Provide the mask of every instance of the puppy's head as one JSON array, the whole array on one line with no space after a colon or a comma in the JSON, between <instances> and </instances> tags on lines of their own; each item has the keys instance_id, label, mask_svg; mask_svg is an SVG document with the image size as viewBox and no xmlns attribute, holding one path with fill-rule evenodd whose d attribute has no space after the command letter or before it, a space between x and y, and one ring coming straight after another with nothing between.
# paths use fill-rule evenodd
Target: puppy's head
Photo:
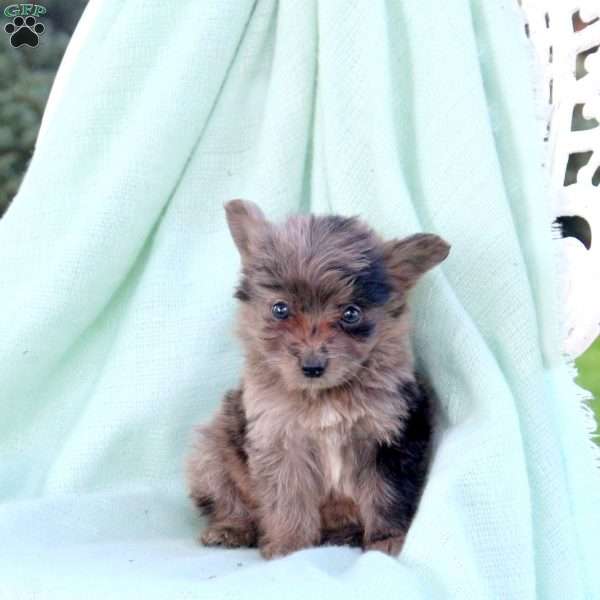
<instances>
[{"instance_id":1,"label":"puppy's head","mask_svg":"<svg viewBox=\"0 0 600 600\"><path fill-rule=\"evenodd\" d=\"M242 301L239 330L246 349L270 370L278 374L289 390L331 388L351 381L367 361L375 348L399 326L405 312L406 294L422 274L445 259L449 251L449 245L434 234L417 234L404 239L385 242L356 217L322 216L293 216L281 225L268 222L255 204L235 199L226 204L227 222L242 259L242 277L235 296Z\"/></svg>"}]
</instances>

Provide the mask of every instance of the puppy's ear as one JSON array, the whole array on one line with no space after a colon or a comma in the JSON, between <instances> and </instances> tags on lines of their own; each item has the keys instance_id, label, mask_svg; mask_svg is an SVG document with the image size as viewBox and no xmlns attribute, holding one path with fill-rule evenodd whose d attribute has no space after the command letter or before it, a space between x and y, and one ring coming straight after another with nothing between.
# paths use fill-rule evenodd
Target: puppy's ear
<instances>
[{"instance_id":1,"label":"puppy's ear","mask_svg":"<svg viewBox=\"0 0 600 600\"><path fill-rule=\"evenodd\" d=\"M252 252L253 246L257 239L266 227L267 223L263 214L259 207L255 204L251 202L238 199L234 199L225 204L226 217L231 234L243 260L247 259Z\"/></svg>"},{"instance_id":2,"label":"puppy's ear","mask_svg":"<svg viewBox=\"0 0 600 600\"><path fill-rule=\"evenodd\" d=\"M450 245L437 235L421 233L410 236L400 240L391 240L384 243L384 259L386 266L392 277L399 287L404 290L410 289L425 272L442 262L449 255Z\"/></svg>"}]
</instances>

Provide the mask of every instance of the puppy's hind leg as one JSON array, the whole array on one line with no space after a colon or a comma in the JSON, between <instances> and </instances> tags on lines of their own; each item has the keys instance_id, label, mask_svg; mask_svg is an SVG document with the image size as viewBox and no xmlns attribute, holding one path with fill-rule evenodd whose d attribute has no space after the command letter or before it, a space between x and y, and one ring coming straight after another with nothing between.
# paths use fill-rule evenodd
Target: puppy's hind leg
<instances>
[{"instance_id":1,"label":"puppy's hind leg","mask_svg":"<svg viewBox=\"0 0 600 600\"><path fill-rule=\"evenodd\" d=\"M241 391L227 393L220 411L212 422L199 430L200 437L187 463L187 472L190 496L200 510L208 519L208 526L202 534L200 540L204 545L230 547L257 546L257 530L253 513L253 500L250 489L250 482L244 445L245 420L241 403Z\"/></svg>"}]
</instances>

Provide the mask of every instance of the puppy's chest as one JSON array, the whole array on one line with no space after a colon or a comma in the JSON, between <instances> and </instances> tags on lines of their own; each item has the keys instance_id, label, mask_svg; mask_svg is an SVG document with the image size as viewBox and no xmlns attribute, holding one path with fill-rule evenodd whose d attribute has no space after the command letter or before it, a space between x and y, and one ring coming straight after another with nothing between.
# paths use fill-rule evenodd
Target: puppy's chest
<instances>
[{"instance_id":1,"label":"puppy's chest","mask_svg":"<svg viewBox=\"0 0 600 600\"><path fill-rule=\"evenodd\" d=\"M339 428L332 427L327 429L322 430L315 435L313 442L316 446L322 471L323 483L326 490L341 491L349 485L349 480L352 474L351 446L348 442L347 435L343 435Z\"/></svg>"}]
</instances>

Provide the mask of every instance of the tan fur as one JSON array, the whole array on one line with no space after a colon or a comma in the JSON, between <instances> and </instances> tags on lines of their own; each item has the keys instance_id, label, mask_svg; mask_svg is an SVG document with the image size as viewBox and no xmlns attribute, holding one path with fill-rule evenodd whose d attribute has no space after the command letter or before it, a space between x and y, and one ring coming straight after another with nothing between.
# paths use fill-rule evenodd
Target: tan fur
<instances>
[{"instance_id":1,"label":"tan fur","mask_svg":"<svg viewBox=\"0 0 600 600\"><path fill-rule=\"evenodd\" d=\"M401 395L402 385L414 385L415 377L409 338L409 319L405 295L421 274L445 258L449 248L439 237L425 234L384 242L357 219L297 216L278 226L267 222L256 205L236 200L227 204L228 223L242 259L243 272L238 297L242 300L237 328L247 356L241 389L229 393L211 423L199 429L198 442L188 461L189 494L210 519L201 541L208 545L238 546L259 544L262 555L269 558L321 543L359 543L365 548L397 553L401 548L412 513L400 520L390 512L398 501L398 487L382 467L375 468L385 449L397 445L412 407ZM355 303L364 295L363 330L339 326L342 307ZM322 377L308 379L300 367L313 359L327 365ZM270 309L278 300L288 302L291 312L286 320L275 320ZM378 278L390 283L390 294L372 286ZM357 282L367 272L363 290Z\"/></svg>"}]
</instances>

